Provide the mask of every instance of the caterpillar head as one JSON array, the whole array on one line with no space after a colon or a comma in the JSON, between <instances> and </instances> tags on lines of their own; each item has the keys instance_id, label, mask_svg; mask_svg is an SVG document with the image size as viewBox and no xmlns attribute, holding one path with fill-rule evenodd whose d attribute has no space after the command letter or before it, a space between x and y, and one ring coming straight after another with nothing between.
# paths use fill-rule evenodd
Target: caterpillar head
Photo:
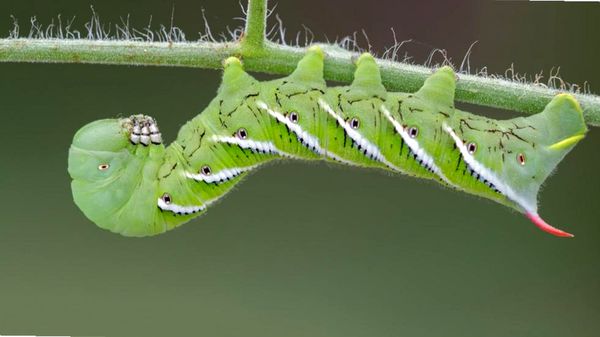
<instances>
[{"instance_id":1,"label":"caterpillar head","mask_svg":"<svg viewBox=\"0 0 600 337\"><path fill-rule=\"evenodd\" d=\"M453 139L463 162L461 187L470 192L487 197L505 204L525 214L535 224L542 229L558 236L573 236L547 224L537 213L537 195L542 184L563 158L585 134L587 130L579 105L571 95L561 94L555 97L541 113L529 117L500 121L495 121L484 118L473 118L458 112L453 126L444 125L445 130Z\"/></svg>"},{"instance_id":2,"label":"caterpillar head","mask_svg":"<svg viewBox=\"0 0 600 337\"><path fill-rule=\"evenodd\" d=\"M72 191L75 202L87 217L102 228L128 236L139 236L162 232L166 229L156 225L157 174L164 157L164 148L156 122L150 116L136 115L122 119L104 119L87 124L76 133L69 151L69 161L68 170L72 180Z\"/></svg>"}]
</instances>

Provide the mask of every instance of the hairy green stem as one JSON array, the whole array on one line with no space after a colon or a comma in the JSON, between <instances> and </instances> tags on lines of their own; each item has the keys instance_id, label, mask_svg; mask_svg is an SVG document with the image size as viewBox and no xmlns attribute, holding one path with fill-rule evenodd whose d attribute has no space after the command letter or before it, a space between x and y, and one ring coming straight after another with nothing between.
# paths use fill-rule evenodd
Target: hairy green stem
<instances>
[{"instance_id":1,"label":"hairy green stem","mask_svg":"<svg viewBox=\"0 0 600 337\"><path fill-rule=\"evenodd\" d=\"M49 40L35 39L0 39L0 62L67 63L109 64L114 65L174 66L218 69L222 67L221 61L231 55L241 55L241 46L238 42L224 43L202 42L189 43L119 41L111 40L104 41L83 39L73 40L65 40L53 39Z\"/></svg>"},{"instance_id":2,"label":"hairy green stem","mask_svg":"<svg viewBox=\"0 0 600 337\"><path fill-rule=\"evenodd\" d=\"M265 37L266 29L267 5L267 0L249 0L248 5L245 30L241 42L244 47L246 53L258 52L264 47L266 36Z\"/></svg>"},{"instance_id":3,"label":"hairy green stem","mask_svg":"<svg viewBox=\"0 0 600 337\"><path fill-rule=\"evenodd\" d=\"M115 65L176 66L217 69L221 67L222 60L229 56L238 56L242 58L248 71L285 75L291 72L305 52L304 48L284 46L265 41L266 0L250 0L247 14L246 31L240 41L218 43L214 42L151 42L75 39L0 39L0 62L74 63L109 64ZM459 74L456 95L457 101L516 111L531 114L542 111L544 107L559 90L540 86L487 77L463 74ZM408 92L415 92L432 72L431 68L379 59L384 84L388 90ZM327 55L325 63L325 79L346 83L352 80L354 70L353 59L356 55L332 46L322 45ZM583 108L586 121L590 126L600 126L600 96L585 94L574 94Z\"/></svg>"}]
</instances>

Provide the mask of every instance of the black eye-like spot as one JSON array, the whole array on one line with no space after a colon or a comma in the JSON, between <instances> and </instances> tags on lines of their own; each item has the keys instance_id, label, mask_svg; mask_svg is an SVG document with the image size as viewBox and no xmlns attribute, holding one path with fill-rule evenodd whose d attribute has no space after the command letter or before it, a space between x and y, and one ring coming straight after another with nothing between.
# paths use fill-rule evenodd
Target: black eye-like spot
<instances>
[{"instance_id":1,"label":"black eye-like spot","mask_svg":"<svg viewBox=\"0 0 600 337\"><path fill-rule=\"evenodd\" d=\"M241 128L237 130L236 134L238 138L242 139L246 139L248 135L248 134L246 130L247 129Z\"/></svg>"},{"instance_id":2,"label":"black eye-like spot","mask_svg":"<svg viewBox=\"0 0 600 337\"><path fill-rule=\"evenodd\" d=\"M294 123L298 123L299 117L297 112L290 112L288 115L289 120Z\"/></svg>"},{"instance_id":3,"label":"black eye-like spot","mask_svg":"<svg viewBox=\"0 0 600 337\"><path fill-rule=\"evenodd\" d=\"M408 134L411 138L415 138L417 137L419 132L417 127L410 127L408 130Z\"/></svg>"},{"instance_id":4,"label":"black eye-like spot","mask_svg":"<svg viewBox=\"0 0 600 337\"><path fill-rule=\"evenodd\" d=\"M106 163L103 164L101 164L98 166L98 170L103 171L107 170L108 168L109 170L110 164Z\"/></svg>"},{"instance_id":5,"label":"black eye-like spot","mask_svg":"<svg viewBox=\"0 0 600 337\"><path fill-rule=\"evenodd\" d=\"M172 198L171 198L170 194L166 193L164 193L161 198L165 203L166 204L170 204L172 202Z\"/></svg>"},{"instance_id":6,"label":"black eye-like spot","mask_svg":"<svg viewBox=\"0 0 600 337\"><path fill-rule=\"evenodd\" d=\"M212 172L210 167L205 165L201 169L201 173L207 176L210 175L211 175Z\"/></svg>"},{"instance_id":7,"label":"black eye-like spot","mask_svg":"<svg viewBox=\"0 0 600 337\"><path fill-rule=\"evenodd\" d=\"M475 153L477 149L477 145L475 143L471 142L467 144L467 150L470 154L474 154Z\"/></svg>"},{"instance_id":8,"label":"black eye-like spot","mask_svg":"<svg viewBox=\"0 0 600 337\"><path fill-rule=\"evenodd\" d=\"M359 120L355 117L350 120L349 124L352 129L357 129L360 125L360 124Z\"/></svg>"},{"instance_id":9,"label":"black eye-like spot","mask_svg":"<svg viewBox=\"0 0 600 337\"><path fill-rule=\"evenodd\" d=\"M523 153L519 153L517 156L517 161L518 161L520 165L524 166L526 162L525 155Z\"/></svg>"}]
</instances>

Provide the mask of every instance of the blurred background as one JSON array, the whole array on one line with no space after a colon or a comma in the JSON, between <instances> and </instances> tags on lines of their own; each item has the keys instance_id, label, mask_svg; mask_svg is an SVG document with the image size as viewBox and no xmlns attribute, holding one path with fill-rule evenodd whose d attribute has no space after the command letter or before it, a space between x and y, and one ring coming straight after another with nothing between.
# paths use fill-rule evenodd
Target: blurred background
<instances>
[{"instance_id":1,"label":"blurred background","mask_svg":"<svg viewBox=\"0 0 600 337\"><path fill-rule=\"evenodd\" d=\"M71 200L66 154L73 135L80 126L96 119L142 113L156 117L168 142L174 139L180 126L202 110L213 96L220 82L219 70L83 65L0 64L0 138L3 145L0 173L0 334L23 334L107 336L161 335L230 336L594 336L600 331L600 211L598 195L600 188L600 130L595 129L570 153L542 190L540 213L553 224L577 235L574 239L558 239L541 232L520 215L494 203L441 188L432 183L365 170L301 163L272 165L260 170L201 218L165 235L142 239L125 238L102 230L86 219ZM333 39L364 29L374 52L382 52L393 43L392 27L398 40L414 39L402 49L417 63L424 63L433 48L446 49L448 57L459 64L471 44L477 40L470 57L471 69L487 67L489 73L502 73L513 64L519 73L547 75L554 66L567 81L582 84L587 81L595 94L600 93L599 4L481 1L470 2L306 0L278 2L277 10L291 39L307 25L319 40ZM91 15L91 4L103 22L117 22L129 14L132 27L145 28L151 14L153 23L169 25L175 5L174 23L194 40L204 28L202 9L214 35L240 24L241 9L237 1L140 0L136 1L4 0L0 2L0 29L6 37L14 15L27 35L31 15L46 25L59 14L64 18L77 17L73 26L81 30ZM469 106L473 112L509 117L516 114Z\"/></svg>"}]
</instances>

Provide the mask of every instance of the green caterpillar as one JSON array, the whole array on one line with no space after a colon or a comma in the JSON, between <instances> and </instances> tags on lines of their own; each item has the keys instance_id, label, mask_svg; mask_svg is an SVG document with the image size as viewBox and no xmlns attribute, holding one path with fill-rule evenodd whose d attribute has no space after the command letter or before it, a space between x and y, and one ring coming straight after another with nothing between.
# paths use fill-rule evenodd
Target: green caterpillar
<instances>
[{"instance_id":1,"label":"green caterpillar","mask_svg":"<svg viewBox=\"0 0 600 337\"><path fill-rule=\"evenodd\" d=\"M210 205L226 193L250 171L267 162L277 159L325 160L343 164L382 169L437 181L446 186L493 200L522 212L538 227L557 236L573 236L547 224L537 213L537 196L540 186L555 167L587 132L580 106L570 94L558 94L540 114L500 121L470 114L454 108L455 75L450 67L442 67L428 78L421 89L413 94L387 92L381 83L380 72L373 57L369 53L358 57L353 83L349 86L327 88L323 76L323 51L318 47L311 47L290 76L261 83L245 72L239 59L231 57L224 62L223 80L216 97L203 112L182 127L175 142L165 148L156 122L149 116L137 115L122 119L108 119L92 122L76 132L69 153L69 170L75 202L88 218L103 228L127 236L148 236L168 231L205 212Z\"/></svg>"}]
</instances>

